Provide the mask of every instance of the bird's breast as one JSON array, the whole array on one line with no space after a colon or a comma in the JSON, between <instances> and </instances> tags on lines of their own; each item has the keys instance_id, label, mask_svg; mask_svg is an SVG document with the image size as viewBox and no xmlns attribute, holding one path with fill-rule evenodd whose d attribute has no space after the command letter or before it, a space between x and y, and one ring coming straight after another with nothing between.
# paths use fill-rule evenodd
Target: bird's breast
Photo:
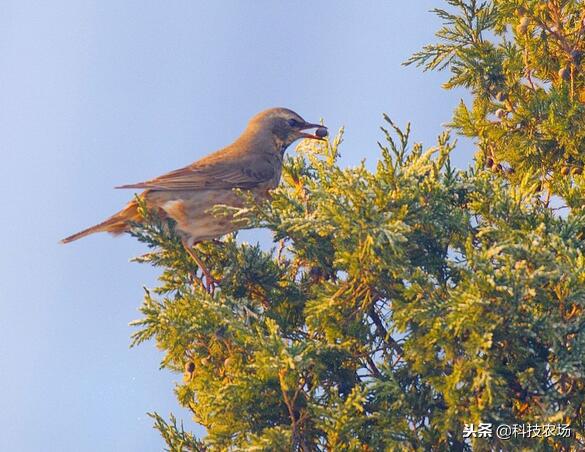
<instances>
[{"instance_id":1,"label":"bird's breast","mask_svg":"<svg viewBox=\"0 0 585 452\"><path fill-rule=\"evenodd\" d=\"M161 209L165 215L173 219L176 223L176 230L190 243L195 243L204 240L214 239L238 229L238 225L233 222L232 216L215 216L212 212L214 205L225 205L233 207L244 207L244 200L235 191L228 189L216 189L212 190L180 191L153 191L147 192L146 200L149 209ZM257 200L265 199L269 196L268 192L269 188L257 187L251 190Z\"/></svg>"}]
</instances>

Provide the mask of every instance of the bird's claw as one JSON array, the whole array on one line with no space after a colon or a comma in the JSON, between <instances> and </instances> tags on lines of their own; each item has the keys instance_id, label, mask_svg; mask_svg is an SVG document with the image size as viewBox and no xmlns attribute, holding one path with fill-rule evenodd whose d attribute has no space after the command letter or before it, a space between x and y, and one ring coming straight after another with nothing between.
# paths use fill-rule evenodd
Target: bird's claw
<instances>
[{"instance_id":1,"label":"bird's claw","mask_svg":"<svg viewBox=\"0 0 585 452\"><path fill-rule=\"evenodd\" d=\"M220 282L220 280L213 277L207 267L201 259L193 249L193 248L188 245L184 243L185 250L193 260L202 272L205 283L202 280L202 279L194 275L195 280L209 293L213 296L215 289Z\"/></svg>"}]
</instances>

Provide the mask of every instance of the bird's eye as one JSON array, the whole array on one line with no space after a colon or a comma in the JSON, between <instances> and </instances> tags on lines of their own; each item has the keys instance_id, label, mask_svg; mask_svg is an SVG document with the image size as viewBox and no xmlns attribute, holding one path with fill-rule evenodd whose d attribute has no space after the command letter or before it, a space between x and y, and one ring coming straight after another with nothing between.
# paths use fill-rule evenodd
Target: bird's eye
<instances>
[{"instance_id":1,"label":"bird's eye","mask_svg":"<svg viewBox=\"0 0 585 452\"><path fill-rule=\"evenodd\" d=\"M296 120L291 118L291 119L288 120L288 124L292 127L295 127L299 125L300 123Z\"/></svg>"}]
</instances>

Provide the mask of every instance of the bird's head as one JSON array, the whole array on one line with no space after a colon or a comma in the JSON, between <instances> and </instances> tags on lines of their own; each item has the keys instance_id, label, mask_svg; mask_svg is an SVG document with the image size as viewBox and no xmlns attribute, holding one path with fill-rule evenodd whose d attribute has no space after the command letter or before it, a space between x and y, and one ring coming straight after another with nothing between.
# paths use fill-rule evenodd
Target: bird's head
<instances>
[{"instance_id":1,"label":"bird's head","mask_svg":"<svg viewBox=\"0 0 585 452\"><path fill-rule=\"evenodd\" d=\"M250 122L249 127L257 131L271 134L276 142L281 146L283 151L291 144L298 139L305 138L323 140L326 133L320 136L306 132L307 130L317 128L326 130L326 127L319 124L310 123L306 121L299 115L293 111L285 108L273 108L264 111L253 117Z\"/></svg>"}]
</instances>

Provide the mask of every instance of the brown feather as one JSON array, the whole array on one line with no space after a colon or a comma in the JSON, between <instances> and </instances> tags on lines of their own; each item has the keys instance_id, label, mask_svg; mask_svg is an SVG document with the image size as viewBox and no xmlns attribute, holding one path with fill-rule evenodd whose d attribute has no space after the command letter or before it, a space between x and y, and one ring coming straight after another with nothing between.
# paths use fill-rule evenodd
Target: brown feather
<instances>
[{"instance_id":1,"label":"brown feather","mask_svg":"<svg viewBox=\"0 0 585 452\"><path fill-rule=\"evenodd\" d=\"M252 140L245 135L233 144L202 159L188 166L175 170L153 179L143 182L118 186L118 189L186 190L223 189L250 189L279 178L281 174L278 170L282 164L282 157L273 151L274 143L267 139L261 141L258 136L253 139L259 143L254 143L253 152L243 152L242 149L250 150L250 146L246 146L242 141L248 141Z\"/></svg>"},{"instance_id":2,"label":"brown feather","mask_svg":"<svg viewBox=\"0 0 585 452\"><path fill-rule=\"evenodd\" d=\"M258 200L265 199L269 191L278 186L281 175L283 155L287 147L299 138L311 136L300 131L312 126L291 110L279 108L262 111L251 119L245 131L230 145L190 165L141 183L124 185L117 188L146 189L140 195L148 209L156 210L159 215L173 219L176 223L176 231L184 242L191 246L197 242L216 238L241 228L243 224L240 219L236 220L230 215L217 217L213 213L213 206L220 204L235 207L243 207L243 200L234 189L248 190ZM96 232L107 232L118 234L129 230L129 222L141 221L136 202L132 201L122 210L103 222L64 239L61 243L68 243ZM296 121L297 127L291 122L291 118ZM297 125L305 125L301 130Z\"/></svg>"},{"instance_id":3,"label":"brown feather","mask_svg":"<svg viewBox=\"0 0 585 452\"><path fill-rule=\"evenodd\" d=\"M137 221L140 219L140 215L138 214L137 203L133 200L123 209L104 221L81 231L63 239L60 243L65 244L79 239L94 233L101 232L108 232L112 234L117 235L127 231L128 229L128 222L133 221Z\"/></svg>"}]
</instances>

